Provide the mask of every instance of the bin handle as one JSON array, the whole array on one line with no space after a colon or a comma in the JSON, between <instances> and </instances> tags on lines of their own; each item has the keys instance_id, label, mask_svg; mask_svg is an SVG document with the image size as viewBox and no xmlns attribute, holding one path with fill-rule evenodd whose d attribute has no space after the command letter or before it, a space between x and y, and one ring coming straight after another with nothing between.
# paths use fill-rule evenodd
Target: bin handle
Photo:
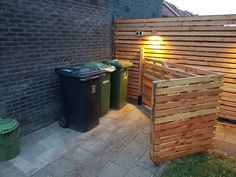
<instances>
[{"instance_id":1,"label":"bin handle","mask_svg":"<svg viewBox=\"0 0 236 177\"><path fill-rule=\"evenodd\" d=\"M20 132L20 128L19 126L17 134L13 139L11 143L7 145L1 145L0 143L0 147L8 147L12 145L19 136Z\"/></svg>"},{"instance_id":2,"label":"bin handle","mask_svg":"<svg viewBox=\"0 0 236 177\"><path fill-rule=\"evenodd\" d=\"M101 77L98 75L96 76L90 77L90 79L95 79Z\"/></svg>"},{"instance_id":3,"label":"bin handle","mask_svg":"<svg viewBox=\"0 0 236 177\"><path fill-rule=\"evenodd\" d=\"M86 81L90 79L90 80L95 79L100 77L98 74L97 76L89 77L88 77L84 79L79 79L82 81Z\"/></svg>"}]
</instances>

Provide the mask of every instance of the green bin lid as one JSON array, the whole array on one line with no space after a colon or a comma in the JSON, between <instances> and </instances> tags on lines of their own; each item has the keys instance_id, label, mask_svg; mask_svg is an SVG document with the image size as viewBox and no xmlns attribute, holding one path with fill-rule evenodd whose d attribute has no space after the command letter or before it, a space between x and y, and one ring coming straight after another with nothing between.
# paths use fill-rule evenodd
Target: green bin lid
<instances>
[{"instance_id":1,"label":"green bin lid","mask_svg":"<svg viewBox=\"0 0 236 177\"><path fill-rule=\"evenodd\" d=\"M94 61L95 62L91 62L83 65L85 67L91 68L98 69L103 71L112 72L115 70L115 67L111 65L106 64Z\"/></svg>"},{"instance_id":2,"label":"green bin lid","mask_svg":"<svg viewBox=\"0 0 236 177\"><path fill-rule=\"evenodd\" d=\"M118 68L122 68L129 67L133 66L133 63L128 60L115 59L113 60L109 60L104 63L109 64L110 64Z\"/></svg>"},{"instance_id":3,"label":"green bin lid","mask_svg":"<svg viewBox=\"0 0 236 177\"><path fill-rule=\"evenodd\" d=\"M19 125L18 121L14 119L6 118L8 119L0 119L0 134L5 134L10 132L17 128Z\"/></svg>"}]
</instances>

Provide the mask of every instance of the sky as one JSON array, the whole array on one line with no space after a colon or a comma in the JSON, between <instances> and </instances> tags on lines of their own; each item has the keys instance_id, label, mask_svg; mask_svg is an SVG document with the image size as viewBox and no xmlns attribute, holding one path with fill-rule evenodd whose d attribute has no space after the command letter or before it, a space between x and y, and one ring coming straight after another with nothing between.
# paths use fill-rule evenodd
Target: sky
<instances>
[{"instance_id":1,"label":"sky","mask_svg":"<svg viewBox=\"0 0 236 177\"><path fill-rule=\"evenodd\" d=\"M202 15L213 15L232 14L236 14L236 0L166 0L169 2L175 5L180 9L182 10L186 10L195 14Z\"/></svg>"}]
</instances>

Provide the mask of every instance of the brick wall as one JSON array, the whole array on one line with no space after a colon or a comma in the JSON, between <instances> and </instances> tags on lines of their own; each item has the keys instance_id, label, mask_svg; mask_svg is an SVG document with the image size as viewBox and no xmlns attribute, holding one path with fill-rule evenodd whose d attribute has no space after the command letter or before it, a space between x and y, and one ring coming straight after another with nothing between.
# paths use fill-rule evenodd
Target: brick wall
<instances>
[{"instance_id":1,"label":"brick wall","mask_svg":"<svg viewBox=\"0 0 236 177\"><path fill-rule=\"evenodd\" d=\"M46 125L51 123L57 119L61 113L62 108L61 99L61 92L57 74L54 72L54 68L59 66L82 63L92 60L101 60L112 57L112 18L142 18L157 17L161 16L162 0L136 0L132 1L124 0L60 0L56 1L50 0L1 0L0 3L0 117L12 117L17 119L20 123L22 127L22 135L27 134Z\"/></svg>"}]
</instances>

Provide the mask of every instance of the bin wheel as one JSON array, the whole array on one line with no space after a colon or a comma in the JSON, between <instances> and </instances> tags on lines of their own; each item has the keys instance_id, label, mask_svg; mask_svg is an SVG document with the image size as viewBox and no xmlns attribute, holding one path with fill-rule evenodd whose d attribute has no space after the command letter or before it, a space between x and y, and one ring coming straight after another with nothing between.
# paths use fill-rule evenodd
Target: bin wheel
<instances>
[{"instance_id":1,"label":"bin wheel","mask_svg":"<svg viewBox=\"0 0 236 177\"><path fill-rule=\"evenodd\" d=\"M68 128L68 122L65 117L61 116L63 117L60 117L59 121L59 125L64 128Z\"/></svg>"}]
</instances>

